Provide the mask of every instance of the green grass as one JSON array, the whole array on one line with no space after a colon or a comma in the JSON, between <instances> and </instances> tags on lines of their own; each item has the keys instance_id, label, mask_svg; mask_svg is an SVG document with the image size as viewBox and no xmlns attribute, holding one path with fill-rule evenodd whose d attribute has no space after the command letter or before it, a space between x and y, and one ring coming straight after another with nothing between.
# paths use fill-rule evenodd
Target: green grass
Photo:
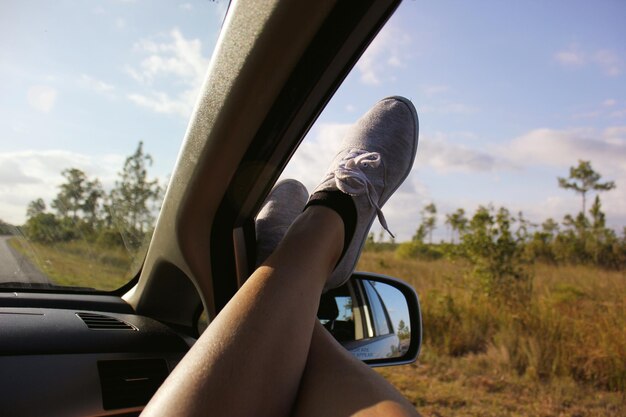
<instances>
[{"instance_id":1,"label":"green grass","mask_svg":"<svg viewBox=\"0 0 626 417\"><path fill-rule=\"evenodd\" d=\"M377 272L398 277L413 285L420 296L424 323L424 344L421 357L416 365L388 368L379 371L403 392L424 416L494 416L621 416L626 414L626 277L625 271L609 271L590 267L537 265L530 267L534 282L531 300L525 305L508 305L484 295L471 275L471 266L463 261L398 259L392 251L364 253L358 265L359 270Z\"/></svg>"},{"instance_id":2,"label":"green grass","mask_svg":"<svg viewBox=\"0 0 626 417\"><path fill-rule=\"evenodd\" d=\"M87 287L105 291L115 290L129 281L139 265L133 265L133 259L130 253L123 248L114 248L78 241L67 242L50 245L26 242L18 238L14 238L10 240L11 246L24 255L42 272L48 277L53 284L67 286Z\"/></svg>"}]
</instances>

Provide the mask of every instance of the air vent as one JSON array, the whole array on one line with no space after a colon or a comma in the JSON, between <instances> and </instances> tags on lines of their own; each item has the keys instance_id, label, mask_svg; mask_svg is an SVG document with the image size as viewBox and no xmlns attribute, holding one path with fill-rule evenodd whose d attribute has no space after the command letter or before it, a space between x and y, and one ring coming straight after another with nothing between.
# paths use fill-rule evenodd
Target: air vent
<instances>
[{"instance_id":1,"label":"air vent","mask_svg":"<svg viewBox=\"0 0 626 417\"><path fill-rule=\"evenodd\" d=\"M137 330L137 328L132 325L121 320L113 317L98 314L88 313L75 313L86 324L89 329L98 330Z\"/></svg>"},{"instance_id":2,"label":"air vent","mask_svg":"<svg viewBox=\"0 0 626 417\"><path fill-rule=\"evenodd\" d=\"M136 359L134 360L116 360L98 361L97 365L100 378L103 404L104 410L127 408L145 405L163 382L169 373L165 360L161 359Z\"/></svg>"}]
</instances>

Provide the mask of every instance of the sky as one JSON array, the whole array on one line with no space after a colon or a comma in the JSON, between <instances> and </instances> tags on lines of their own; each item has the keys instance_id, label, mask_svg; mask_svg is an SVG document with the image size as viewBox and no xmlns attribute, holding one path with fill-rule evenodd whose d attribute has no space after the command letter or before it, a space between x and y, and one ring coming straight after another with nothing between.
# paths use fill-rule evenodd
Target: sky
<instances>
[{"instance_id":1,"label":"sky","mask_svg":"<svg viewBox=\"0 0 626 417\"><path fill-rule=\"evenodd\" d=\"M595 2L562 0L549 2L453 1L405 1L375 39L317 121L283 174L301 180L310 190L315 187L339 145L342 134L380 98L399 94L412 99L420 118L420 141L416 162L408 179L382 210L398 241L410 239L420 223L420 210L432 201L438 208L438 226L434 239L448 239L444 216L462 207L471 215L479 205L505 206L539 224L549 217L559 221L567 214L580 211L580 196L557 186L557 176L567 177L570 166L587 159L605 180L615 180L618 189L600 194L609 225L620 232L626 224L626 41L626 2L605 0ZM126 156L132 153L141 139L154 160L151 172L165 182L171 173L199 87L202 83L226 8L225 2L124 0L62 1L54 2L0 2L0 156L0 219L18 224L24 221L27 203L40 196L48 202L56 195L63 168L78 167L111 188Z\"/></svg>"}]
</instances>

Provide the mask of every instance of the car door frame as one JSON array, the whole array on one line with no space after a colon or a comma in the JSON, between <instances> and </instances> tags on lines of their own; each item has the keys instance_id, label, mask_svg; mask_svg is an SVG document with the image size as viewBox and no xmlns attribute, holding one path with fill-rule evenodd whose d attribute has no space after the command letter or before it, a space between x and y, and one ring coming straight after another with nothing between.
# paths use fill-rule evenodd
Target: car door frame
<instances>
[{"instance_id":1,"label":"car door frame","mask_svg":"<svg viewBox=\"0 0 626 417\"><path fill-rule=\"evenodd\" d=\"M137 313L158 319L188 333L193 333L200 313L206 311L210 321L225 305L252 270L254 255L254 235L253 218L263 200L308 130L366 48L399 4L397 0L385 0L318 2L269 2L261 4L253 1L239 0L232 3L185 137L138 282L124 297Z\"/></svg>"}]
</instances>

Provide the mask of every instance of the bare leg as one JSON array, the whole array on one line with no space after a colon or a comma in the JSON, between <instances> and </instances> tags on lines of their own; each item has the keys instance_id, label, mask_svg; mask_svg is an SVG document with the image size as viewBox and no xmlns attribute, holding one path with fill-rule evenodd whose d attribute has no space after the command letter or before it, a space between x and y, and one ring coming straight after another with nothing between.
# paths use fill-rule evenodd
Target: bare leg
<instances>
[{"instance_id":1,"label":"bare leg","mask_svg":"<svg viewBox=\"0 0 626 417\"><path fill-rule=\"evenodd\" d=\"M362 240L366 237L370 222L376 215L386 225L380 208L410 172L417 145L417 117L414 107L406 98L393 97L382 100L360 119L342 143L342 150L334 160L328 174L312 195L309 206L295 221L277 248L262 266L257 269L221 312L155 395L144 412L148 415L286 416L295 410L304 415L409 415L410 407L394 389L364 365L336 346L316 323L316 313L321 293L327 281L335 287L345 282L356 261ZM344 244L344 228L350 232L346 254L338 265ZM389 141L380 140L386 137L394 138ZM323 404L327 409L314 406ZM329 387L337 388L331 393Z\"/></svg>"},{"instance_id":2,"label":"bare leg","mask_svg":"<svg viewBox=\"0 0 626 417\"><path fill-rule=\"evenodd\" d=\"M355 358L335 341L319 322L315 324L309 355L292 416L298 417L321 416L327 417L340 416L358 416L362 417L373 416L419 416L413 406L390 384L366 365Z\"/></svg>"},{"instance_id":3,"label":"bare leg","mask_svg":"<svg viewBox=\"0 0 626 417\"><path fill-rule=\"evenodd\" d=\"M216 318L154 396L144 411L144 415L174 415L253 416L285 416L291 413L307 360L321 292L326 281L337 262L342 250L344 227L341 218L333 211L324 207L311 207L298 217L276 250L261 267L257 269Z\"/></svg>"}]
</instances>

